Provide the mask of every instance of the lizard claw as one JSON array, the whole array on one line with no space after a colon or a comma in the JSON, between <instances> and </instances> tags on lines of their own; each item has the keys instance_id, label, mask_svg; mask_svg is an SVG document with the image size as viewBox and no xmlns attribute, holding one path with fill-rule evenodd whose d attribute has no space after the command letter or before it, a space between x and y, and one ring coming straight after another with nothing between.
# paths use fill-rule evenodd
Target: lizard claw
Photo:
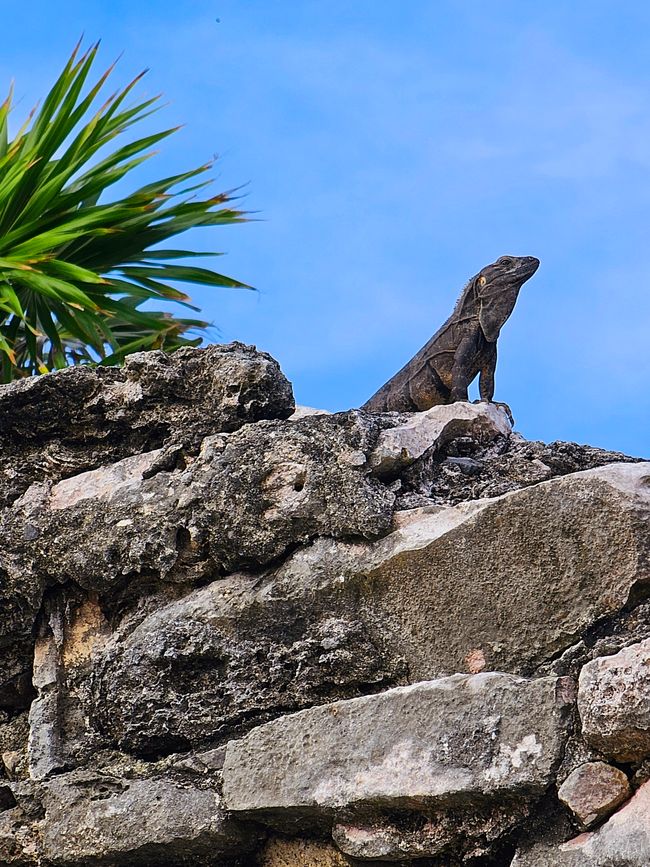
<instances>
[{"instance_id":1,"label":"lizard claw","mask_svg":"<svg viewBox=\"0 0 650 867\"><path fill-rule=\"evenodd\" d=\"M511 425L514 426L514 418L511 410L508 404L504 402L495 401L491 401L483 399L479 399L472 402L475 403L486 403L491 404L503 410L507 416L509 420Z\"/></svg>"}]
</instances>

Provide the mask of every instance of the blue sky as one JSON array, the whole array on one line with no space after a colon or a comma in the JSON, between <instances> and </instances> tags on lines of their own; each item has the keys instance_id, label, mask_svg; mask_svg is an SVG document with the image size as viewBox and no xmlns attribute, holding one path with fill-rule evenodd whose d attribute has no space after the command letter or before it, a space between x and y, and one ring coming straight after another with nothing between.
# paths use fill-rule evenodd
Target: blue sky
<instances>
[{"instance_id":1,"label":"blue sky","mask_svg":"<svg viewBox=\"0 0 650 867\"><path fill-rule=\"evenodd\" d=\"M136 180L182 171L220 153L216 184L223 189L247 183L245 204L263 219L247 225L195 232L195 247L227 251L221 270L260 288L258 293L200 290L192 293L205 315L219 326L218 340L240 339L273 353L292 381L298 402L334 410L359 405L414 354L448 315L466 279L502 254L536 255L542 263L501 334L495 398L510 403L519 429L527 438L576 440L650 457L650 3L606 0L416 0L404 4L379 0L252 0L89 2L33 2L4 9L0 82L16 78L17 120L45 93L79 34L103 39L101 58L107 64L124 51L114 81L121 84L143 67L151 67L139 95L163 91L170 104L153 125L185 124Z\"/></svg>"}]
</instances>

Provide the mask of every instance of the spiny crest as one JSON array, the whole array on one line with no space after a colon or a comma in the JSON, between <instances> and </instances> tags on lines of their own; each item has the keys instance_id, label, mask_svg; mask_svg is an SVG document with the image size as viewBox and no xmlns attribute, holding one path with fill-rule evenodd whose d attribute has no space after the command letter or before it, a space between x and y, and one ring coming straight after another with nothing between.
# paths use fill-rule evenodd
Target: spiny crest
<instances>
[{"instance_id":1,"label":"spiny crest","mask_svg":"<svg viewBox=\"0 0 650 867\"><path fill-rule=\"evenodd\" d=\"M475 279L479 275L473 275L466 283L456 301L452 315L460 312L463 308L473 287Z\"/></svg>"}]
</instances>

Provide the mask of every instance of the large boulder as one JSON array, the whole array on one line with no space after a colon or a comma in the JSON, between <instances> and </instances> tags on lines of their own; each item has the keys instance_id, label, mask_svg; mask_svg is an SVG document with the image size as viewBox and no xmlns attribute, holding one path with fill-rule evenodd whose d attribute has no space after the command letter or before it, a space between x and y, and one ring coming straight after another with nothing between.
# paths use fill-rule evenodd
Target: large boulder
<instances>
[{"instance_id":1,"label":"large boulder","mask_svg":"<svg viewBox=\"0 0 650 867\"><path fill-rule=\"evenodd\" d=\"M604 617L617 617L648 577L650 494L650 464L617 464L558 478L491 500L469 502L423 519L448 530L424 546L419 519L409 526L406 514L403 534L417 540L411 552L378 569L374 597L388 620L398 620L410 646L405 649L413 663L413 677L458 670L494 669L528 674L578 640ZM399 599L412 599L407 610L393 595L399 585Z\"/></svg>"},{"instance_id":2,"label":"large boulder","mask_svg":"<svg viewBox=\"0 0 650 867\"><path fill-rule=\"evenodd\" d=\"M348 825L337 824L333 837L344 852L355 857L394 860L407 856L441 855L463 849L477 853L477 842L487 855L491 845L525 816L526 805L540 796L548 786L561 759L570 724L574 684L566 679L546 678L529 681L508 675L496 674L458 675L390 690L379 695L338 702L276 719L227 744L223 772L224 803L234 815L242 815L281 828L310 825L330 827L338 815L348 816ZM408 821L402 821L398 832L387 819L384 829L350 826L349 817L388 816L409 811L426 816L410 833Z\"/></svg>"},{"instance_id":3,"label":"large boulder","mask_svg":"<svg viewBox=\"0 0 650 867\"><path fill-rule=\"evenodd\" d=\"M241 739L228 742L223 770L223 790L226 807L232 812L258 817L271 824L305 816L327 820L340 808L388 809L437 807L503 796L533 797L546 790L559 763L569 727L573 693L569 679L543 678L531 681L499 673L473 675L459 675L392 689L380 694L342 701L284 716L255 729Z\"/></svg>"},{"instance_id":4,"label":"large boulder","mask_svg":"<svg viewBox=\"0 0 650 867\"><path fill-rule=\"evenodd\" d=\"M393 533L374 543L363 545L321 539L287 560L273 576L273 593L337 599L345 595L361 620L373 626L393 653L408 658L410 678L416 680L462 671L498 670L527 675L576 641L600 619L621 613L633 593L647 581L650 544L647 528L650 511L650 463L619 464L562 477L493 499L466 502L454 507L428 507L396 514Z\"/></svg>"}]
</instances>

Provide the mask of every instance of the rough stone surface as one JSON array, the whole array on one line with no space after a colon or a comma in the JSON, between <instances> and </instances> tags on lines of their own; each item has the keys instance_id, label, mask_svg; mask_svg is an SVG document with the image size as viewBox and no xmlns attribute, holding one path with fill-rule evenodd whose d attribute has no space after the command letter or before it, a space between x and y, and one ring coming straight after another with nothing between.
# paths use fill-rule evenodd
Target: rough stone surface
<instances>
[{"instance_id":1,"label":"rough stone surface","mask_svg":"<svg viewBox=\"0 0 650 867\"><path fill-rule=\"evenodd\" d=\"M55 485L35 484L0 519L0 529L6 545L0 559L0 598L7 613L0 625L0 637L27 639L47 585L72 582L90 591L115 593L144 575L172 582L190 582L245 566L260 567L317 536L373 538L389 529L395 495L369 474L366 457L374 445L380 426L372 418L358 413L311 417L292 423L263 421L230 434L204 438L200 454L182 470L150 473L161 453L149 452L61 481Z\"/></svg>"},{"instance_id":2,"label":"rough stone surface","mask_svg":"<svg viewBox=\"0 0 650 867\"><path fill-rule=\"evenodd\" d=\"M650 784L645 784L636 793L633 798L596 831L582 834L566 842L554 843L538 843L518 852L510 867L646 867L650 861Z\"/></svg>"},{"instance_id":3,"label":"rough stone surface","mask_svg":"<svg viewBox=\"0 0 650 867\"><path fill-rule=\"evenodd\" d=\"M8 647L3 647L0 656L0 712L14 713L28 706L34 694L31 679L31 659L34 643L33 638L29 636L14 643ZM12 607L10 602L7 607Z\"/></svg>"},{"instance_id":4,"label":"rough stone surface","mask_svg":"<svg viewBox=\"0 0 650 867\"><path fill-rule=\"evenodd\" d=\"M57 480L125 457L176 442L192 447L209 434L234 431L247 423L265 419L287 418L295 409L291 386L273 357L238 342L201 349L185 348L169 355L161 351L136 353L128 356L123 368L80 366L0 386L0 506L15 500L33 481Z\"/></svg>"},{"instance_id":5,"label":"rough stone surface","mask_svg":"<svg viewBox=\"0 0 650 867\"><path fill-rule=\"evenodd\" d=\"M582 725L583 734L588 743L614 759L624 762L637 761L650 755L650 638L624 649L614 655L597 658L583 667L579 682L578 704Z\"/></svg>"},{"instance_id":6,"label":"rough stone surface","mask_svg":"<svg viewBox=\"0 0 650 867\"><path fill-rule=\"evenodd\" d=\"M224 814L218 794L211 788L192 785L187 779L175 780L161 778L129 779L90 772L74 772L56 777L42 785L24 784L16 787L13 803L0 812L0 857L3 863L60 865L93 864L158 864L165 865L214 863L211 859L221 854L233 858L256 847L261 837L255 829L236 822Z\"/></svg>"},{"instance_id":7,"label":"rough stone surface","mask_svg":"<svg viewBox=\"0 0 650 867\"><path fill-rule=\"evenodd\" d=\"M426 411L414 414L403 424L382 432L370 457L370 464L378 475L394 477L399 471L411 465L424 454L434 455L454 439L465 436L478 444L492 441L498 436L505 437L511 432L511 425L504 410L494 404L480 403L476 404L456 403L457 404L435 406Z\"/></svg>"},{"instance_id":8,"label":"rough stone surface","mask_svg":"<svg viewBox=\"0 0 650 867\"><path fill-rule=\"evenodd\" d=\"M222 853L234 854L255 847L257 837L223 814L218 795L209 789L203 790L162 780L131 780L82 774L74 774L55 778L44 787L43 800L45 811L43 855L58 864L76 864L85 860L100 859L107 861L128 858L135 863L177 864L181 858L186 863Z\"/></svg>"},{"instance_id":9,"label":"rough stone surface","mask_svg":"<svg viewBox=\"0 0 650 867\"><path fill-rule=\"evenodd\" d=\"M334 826L332 835L340 850L361 863L410 863L415 859L420 866L423 859L435 859L436 864L451 864L472 863L473 859L490 858L492 863L504 863L507 856L502 842L514 830L525 823L530 813L530 805L523 799L514 801L504 800L501 804L484 805L474 804L470 807L455 805L447 810L429 811L401 815L397 820L390 816L377 816L373 823L339 823Z\"/></svg>"},{"instance_id":10,"label":"rough stone surface","mask_svg":"<svg viewBox=\"0 0 650 867\"><path fill-rule=\"evenodd\" d=\"M29 725L28 712L25 711L10 718L0 724L0 776L10 780L17 780L24 779L28 772L27 747L29 732Z\"/></svg>"},{"instance_id":11,"label":"rough stone surface","mask_svg":"<svg viewBox=\"0 0 650 867\"><path fill-rule=\"evenodd\" d=\"M354 696L389 686L404 677L406 667L402 659L392 659L352 611L345 612L345 605L327 607L316 602L306 611L306 596L273 595L254 578L241 576L220 580L149 615L130 632L130 620L103 648L93 667L92 688L82 695L84 716L94 727L123 749L138 753L153 754L200 745L212 738L220 740L279 714L344 697Z\"/></svg>"},{"instance_id":12,"label":"rough stone surface","mask_svg":"<svg viewBox=\"0 0 650 867\"><path fill-rule=\"evenodd\" d=\"M650 544L647 529L650 512L650 464L619 464L559 478L494 499L469 502L453 507L431 507L397 514L391 535L367 546L318 539L311 547L294 553L276 572L272 592L318 594L319 598L347 596L362 620L378 625L386 645L408 660L411 681L480 668L527 674L575 642L599 620L619 614L635 591L647 585Z\"/></svg>"},{"instance_id":13,"label":"rough stone surface","mask_svg":"<svg viewBox=\"0 0 650 867\"><path fill-rule=\"evenodd\" d=\"M603 466L613 463L642 461L623 454L569 442L546 443L526 440L517 433L507 436L498 436L492 439L458 436L437 449L430 449L401 474L398 490L397 509L406 509L428 504L453 505L470 500L498 496L554 478Z\"/></svg>"},{"instance_id":14,"label":"rough stone surface","mask_svg":"<svg viewBox=\"0 0 650 867\"><path fill-rule=\"evenodd\" d=\"M584 827L589 828L616 810L631 794L628 778L621 770L603 762L588 762L575 769L562 784L558 791L558 796Z\"/></svg>"},{"instance_id":15,"label":"rough stone surface","mask_svg":"<svg viewBox=\"0 0 650 867\"><path fill-rule=\"evenodd\" d=\"M396 808L442 806L504 795L525 798L542 793L552 779L567 735L570 685L552 678L532 681L496 674L461 675L390 690L379 695L334 703L322 708L314 708L265 724L227 746L223 772L223 795L227 809L273 822L294 816L322 819L341 808Z\"/></svg>"},{"instance_id":16,"label":"rough stone surface","mask_svg":"<svg viewBox=\"0 0 650 867\"><path fill-rule=\"evenodd\" d=\"M540 485L496 500L400 513L392 533L374 543L336 541L322 537L262 575L235 574L188 593L143 595L112 630L98 608L71 609L64 643L71 649L57 671L66 673L68 709L74 696L77 709L65 735L64 761L110 744L139 755L154 755L204 745L211 738L221 741L282 713L457 671L503 670L526 674L561 650L603 616L617 613L645 574L642 559L647 544L644 506L646 465L619 465ZM60 705L49 706L53 722L38 729L61 732ZM332 424L331 416L299 423ZM53 767L62 760L54 744Z\"/></svg>"},{"instance_id":17,"label":"rough stone surface","mask_svg":"<svg viewBox=\"0 0 650 867\"><path fill-rule=\"evenodd\" d=\"M302 405L296 405L294 412L290 417L291 420L295 421L305 417L316 415L327 415L331 414L330 411Z\"/></svg>"},{"instance_id":18,"label":"rough stone surface","mask_svg":"<svg viewBox=\"0 0 650 867\"><path fill-rule=\"evenodd\" d=\"M497 406L459 403L422 414L295 411L290 386L273 359L239 343L202 350L134 354L123 368L76 368L0 388L0 864L34 867L114 867L156 864L232 867L333 867L387 864L424 867L510 867L518 847L517 863L649 865L646 655L650 634L650 463L573 443L528 443L513 431ZM611 785L628 775L635 795L597 830L571 841L579 822L616 808ZM573 688L581 671L580 718ZM293 836L267 839L270 825ZM595 807L605 773L607 792Z\"/></svg>"}]
</instances>

